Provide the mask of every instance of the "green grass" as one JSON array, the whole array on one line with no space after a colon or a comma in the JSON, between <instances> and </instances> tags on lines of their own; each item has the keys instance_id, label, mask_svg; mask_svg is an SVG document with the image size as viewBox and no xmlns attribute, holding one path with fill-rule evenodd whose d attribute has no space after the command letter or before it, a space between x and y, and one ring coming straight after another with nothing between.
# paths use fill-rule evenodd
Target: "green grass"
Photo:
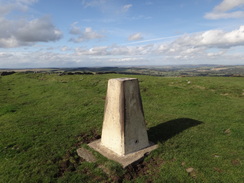
<instances>
[{"instance_id":1,"label":"green grass","mask_svg":"<svg viewBox=\"0 0 244 183\"><path fill-rule=\"evenodd\" d=\"M123 170L115 163L106 160L98 155L99 162L107 166L113 172L111 176L106 175L99 167L99 163L80 162L75 151L81 144L93 139L101 133L103 114L107 83L107 79L119 77L135 77L122 75L86 75L60 76L53 74L18 74L0 77L0 182L110 182L114 181L133 182L211 182L243 182L244 134L244 83L242 78L207 77L171 78L143 76L135 76L139 78L142 98L149 137L154 142L159 144L159 148L147 157L143 163L136 168ZM192 172L188 173L186 169L192 167Z\"/></svg>"}]
</instances>

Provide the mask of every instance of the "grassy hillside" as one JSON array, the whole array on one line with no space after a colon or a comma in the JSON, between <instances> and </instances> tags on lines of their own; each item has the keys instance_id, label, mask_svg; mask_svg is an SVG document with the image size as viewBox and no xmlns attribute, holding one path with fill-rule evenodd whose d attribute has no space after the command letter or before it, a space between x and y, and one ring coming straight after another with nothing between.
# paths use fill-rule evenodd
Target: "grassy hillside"
<instances>
[{"instance_id":1,"label":"grassy hillside","mask_svg":"<svg viewBox=\"0 0 244 183\"><path fill-rule=\"evenodd\" d=\"M106 90L107 80L111 78L122 77L135 77L126 75L67 75L59 76L55 74L27 74L17 73L12 75L0 77L0 182L130 182L234 182L238 183L244 180L244 169L243 165L244 151L244 85L243 78L203 77L175 77L169 78L145 76L136 76L140 82L141 93L148 130L149 138L154 142L159 144L159 148L147 157L142 163L135 167L129 167L123 171L117 163L109 161L95 153L100 163L88 163L80 159L75 152L77 148L99 137L101 131ZM110 175L106 174L98 165L102 163L108 169Z\"/></svg>"}]
</instances>

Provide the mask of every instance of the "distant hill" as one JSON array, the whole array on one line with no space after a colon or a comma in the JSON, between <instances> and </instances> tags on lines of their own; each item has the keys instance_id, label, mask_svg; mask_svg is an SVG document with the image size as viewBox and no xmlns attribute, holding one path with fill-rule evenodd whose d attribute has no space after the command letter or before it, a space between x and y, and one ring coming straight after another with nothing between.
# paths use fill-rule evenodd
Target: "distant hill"
<instances>
[{"instance_id":1,"label":"distant hill","mask_svg":"<svg viewBox=\"0 0 244 183\"><path fill-rule=\"evenodd\" d=\"M128 67L130 66L124 67L87 67L65 68L50 68L16 69L0 69L0 73L9 74L6 72L12 72L41 73L39 72L57 73L63 75L86 74L109 74L114 73L121 74L144 75L163 76L167 77L168 76L214 76L237 77L244 77L244 65L213 65L205 64L203 65L180 65L174 66L176 65L160 66L134 66Z\"/></svg>"}]
</instances>

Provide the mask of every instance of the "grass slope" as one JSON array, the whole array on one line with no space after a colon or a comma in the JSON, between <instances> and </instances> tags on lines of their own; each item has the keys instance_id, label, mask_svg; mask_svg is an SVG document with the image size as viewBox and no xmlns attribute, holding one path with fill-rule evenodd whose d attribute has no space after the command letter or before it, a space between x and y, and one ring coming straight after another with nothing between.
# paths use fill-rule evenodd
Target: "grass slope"
<instances>
[{"instance_id":1,"label":"grass slope","mask_svg":"<svg viewBox=\"0 0 244 183\"><path fill-rule=\"evenodd\" d=\"M148 76L135 76L139 79L149 138L159 144L159 148L147 157L142 164L122 170L118 164L107 160L95 153L99 160L110 172L110 176L104 173L96 163L88 163L78 158L75 151L80 146L99 137L101 131L106 90L107 80L111 78L122 77L132 77L123 75L86 75L60 76L53 74L17 74L1 77L0 78L0 182L129 182L242 182L244 178L243 174L244 142L244 125L243 121L244 117L244 85L243 78L203 77L177 78L152 77Z\"/></svg>"}]
</instances>

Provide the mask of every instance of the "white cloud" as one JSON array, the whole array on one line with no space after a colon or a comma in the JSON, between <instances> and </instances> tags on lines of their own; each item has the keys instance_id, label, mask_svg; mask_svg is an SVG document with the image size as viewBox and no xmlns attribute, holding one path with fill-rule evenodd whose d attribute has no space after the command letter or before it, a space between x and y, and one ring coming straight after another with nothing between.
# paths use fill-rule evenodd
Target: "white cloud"
<instances>
[{"instance_id":1,"label":"white cloud","mask_svg":"<svg viewBox=\"0 0 244 183\"><path fill-rule=\"evenodd\" d=\"M167 60L181 61L182 60L189 61L193 61L199 63L207 63L205 62L224 64L224 61L229 60L229 62L233 56L233 61L241 63L240 56L234 56L231 52L231 50L237 50L244 49L244 26L240 26L240 28L232 31L227 32L222 30L211 30L200 33L191 34L187 35L183 35L179 38L170 43L166 43L155 45L151 50L151 55L161 55ZM244 52L240 54L244 57ZM236 60L237 57L240 60ZM241 51L236 51L239 53Z\"/></svg>"},{"instance_id":2,"label":"white cloud","mask_svg":"<svg viewBox=\"0 0 244 183\"><path fill-rule=\"evenodd\" d=\"M141 33L137 33L130 35L128 38L129 41L136 41L144 39L143 38Z\"/></svg>"},{"instance_id":3,"label":"white cloud","mask_svg":"<svg viewBox=\"0 0 244 183\"><path fill-rule=\"evenodd\" d=\"M123 4L123 2L122 1L108 0L82 0L82 5L83 3L84 8L94 8L107 15L110 17L111 17L123 14L127 12L133 5L131 4Z\"/></svg>"},{"instance_id":4,"label":"white cloud","mask_svg":"<svg viewBox=\"0 0 244 183\"><path fill-rule=\"evenodd\" d=\"M100 7L107 3L109 1L107 0L82 0L82 4L87 8L88 7Z\"/></svg>"},{"instance_id":5,"label":"white cloud","mask_svg":"<svg viewBox=\"0 0 244 183\"><path fill-rule=\"evenodd\" d=\"M76 53L79 55L85 55L100 56L108 55L110 54L108 50L108 47L104 46L105 47L95 47L88 49L84 49L80 48L76 49Z\"/></svg>"},{"instance_id":6,"label":"white cloud","mask_svg":"<svg viewBox=\"0 0 244 183\"><path fill-rule=\"evenodd\" d=\"M244 1L242 0L223 0L221 3L214 8L214 11L218 12L222 12L231 10L237 7L239 7L243 5L244 3Z\"/></svg>"},{"instance_id":7,"label":"white cloud","mask_svg":"<svg viewBox=\"0 0 244 183\"><path fill-rule=\"evenodd\" d=\"M210 30L205 32L192 35L187 35L180 38L175 41L177 43L181 45L193 46L197 47L202 46L210 48L216 47L214 48L230 48L236 46L244 46L244 24L237 29L229 32L226 32L222 30Z\"/></svg>"},{"instance_id":8,"label":"white cloud","mask_svg":"<svg viewBox=\"0 0 244 183\"><path fill-rule=\"evenodd\" d=\"M9 13L14 10L25 11L27 11L29 8L29 6L39 1L37 0L1 0L0 3L0 17Z\"/></svg>"},{"instance_id":9,"label":"white cloud","mask_svg":"<svg viewBox=\"0 0 244 183\"><path fill-rule=\"evenodd\" d=\"M104 55L109 56L107 55L114 56L126 56L131 55L129 56L144 55L149 54L152 50L153 47L151 45L135 46L119 46L113 45L111 46L105 46L95 47L87 49L83 48L78 48L76 49L76 53L80 55L84 55L95 56Z\"/></svg>"},{"instance_id":10,"label":"white cloud","mask_svg":"<svg viewBox=\"0 0 244 183\"><path fill-rule=\"evenodd\" d=\"M38 2L38 0L16 0L17 3L30 4L32 4Z\"/></svg>"},{"instance_id":11,"label":"white cloud","mask_svg":"<svg viewBox=\"0 0 244 183\"><path fill-rule=\"evenodd\" d=\"M18 4L26 5L30 5L38 2L38 0L16 0L14 1Z\"/></svg>"},{"instance_id":12,"label":"white cloud","mask_svg":"<svg viewBox=\"0 0 244 183\"><path fill-rule=\"evenodd\" d=\"M1 23L0 32L0 47L7 48L23 46L32 44L38 42L46 42L59 40L62 36L62 34L59 30L55 28L51 21L49 17L42 17L44 18L36 19L31 21L23 20L14 20L0 19L0 25Z\"/></svg>"},{"instance_id":13,"label":"white cloud","mask_svg":"<svg viewBox=\"0 0 244 183\"><path fill-rule=\"evenodd\" d=\"M0 53L0 58L3 59L12 57L13 55L9 53L1 52Z\"/></svg>"},{"instance_id":14,"label":"white cloud","mask_svg":"<svg viewBox=\"0 0 244 183\"><path fill-rule=\"evenodd\" d=\"M211 11L213 12L206 13L204 17L208 19L219 19L236 18L240 18L244 17L243 4L244 6L244 0L224 0ZM236 10L238 8L241 10Z\"/></svg>"},{"instance_id":15,"label":"white cloud","mask_svg":"<svg viewBox=\"0 0 244 183\"><path fill-rule=\"evenodd\" d=\"M0 17L1 17L7 14L15 8L16 7L12 4L4 4L0 2Z\"/></svg>"},{"instance_id":16,"label":"white cloud","mask_svg":"<svg viewBox=\"0 0 244 183\"><path fill-rule=\"evenodd\" d=\"M83 34L82 33L82 32L80 28L75 25L79 23L77 22L75 22L71 25L70 34L77 35Z\"/></svg>"},{"instance_id":17,"label":"white cloud","mask_svg":"<svg viewBox=\"0 0 244 183\"><path fill-rule=\"evenodd\" d=\"M223 12L224 13L220 12L215 13L217 12L215 12L207 13L205 16L205 18L210 19L221 19L236 18L240 18L244 17L244 11L238 11L234 12L231 12L227 13Z\"/></svg>"},{"instance_id":18,"label":"white cloud","mask_svg":"<svg viewBox=\"0 0 244 183\"><path fill-rule=\"evenodd\" d=\"M109 58L108 60L108 64L110 64L115 65L113 64L120 65L142 65L148 63L148 60L142 57L123 57L119 58Z\"/></svg>"},{"instance_id":19,"label":"white cloud","mask_svg":"<svg viewBox=\"0 0 244 183\"><path fill-rule=\"evenodd\" d=\"M83 30L82 30L79 28L75 26L73 26L70 31L71 35L72 34L77 36L70 39L70 41L77 43L84 42L97 39L101 39L101 38L105 37L105 36L101 34L96 32L97 31L92 30L92 28L88 27L87 27Z\"/></svg>"},{"instance_id":20,"label":"white cloud","mask_svg":"<svg viewBox=\"0 0 244 183\"><path fill-rule=\"evenodd\" d=\"M18 29L16 36L18 39L19 40L23 42L42 42L55 41L60 39L62 35L62 34L59 30L55 28L51 21L49 17L42 17L44 18L37 19L27 22L19 28Z\"/></svg>"},{"instance_id":21,"label":"white cloud","mask_svg":"<svg viewBox=\"0 0 244 183\"><path fill-rule=\"evenodd\" d=\"M33 3L38 2L35 0L16 0L9 3L5 3L1 2L0 11L0 25L0 47L5 48L9 48L29 45L38 42L46 42L59 40L62 36L61 31L56 28L52 23L49 17L45 17L29 20L23 19L7 19L7 15L14 11L19 10L24 11L28 10L28 6Z\"/></svg>"},{"instance_id":22,"label":"white cloud","mask_svg":"<svg viewBox=\"0 0 244 183\"><path fill-rule=\"evenodd\" d=\"M210 57L215 57L215 58L220 56L224 54L226 52L222 51L217 51L219 52L210 52L206 54Z\"/></svg>"},{"instance_id":23,"label":"white cloud","mask_svg":"<svg viewBox=\"0 0 244 183\"><path fill-rule=\"evenodd\" d=\"M128 5L124 5L122 8L122 12L126 12L134 5L130 4L126 4Z\"/></svg>"},{"instance_id":24,"label":"white cloud","mask_svg":"<svg viewBox=\"0 0 244 183\"><path fill-rule=\"evenodd\" d=\"M70 48L66 46L64 46L59 49L64 52L69 51L70 51Z\"/></svg>"},{"instance_id":25,"label":"white cloud","mask_svg":"<svg viewBox=\"0 0 244 183\"><path fill-rule=\"evenodd\" d=\"M68 53L64 52L62 53L46 51L38 51L36 52L11 52L5 55L1 55L1 51L0 53L0 57L1 59L0 64L0 68L27 68L48 67L73 67L80 66L84 64L87 65L91 64L89 58L85 58L85 60L83 57Z\"/></svg>"}]
</instances>

